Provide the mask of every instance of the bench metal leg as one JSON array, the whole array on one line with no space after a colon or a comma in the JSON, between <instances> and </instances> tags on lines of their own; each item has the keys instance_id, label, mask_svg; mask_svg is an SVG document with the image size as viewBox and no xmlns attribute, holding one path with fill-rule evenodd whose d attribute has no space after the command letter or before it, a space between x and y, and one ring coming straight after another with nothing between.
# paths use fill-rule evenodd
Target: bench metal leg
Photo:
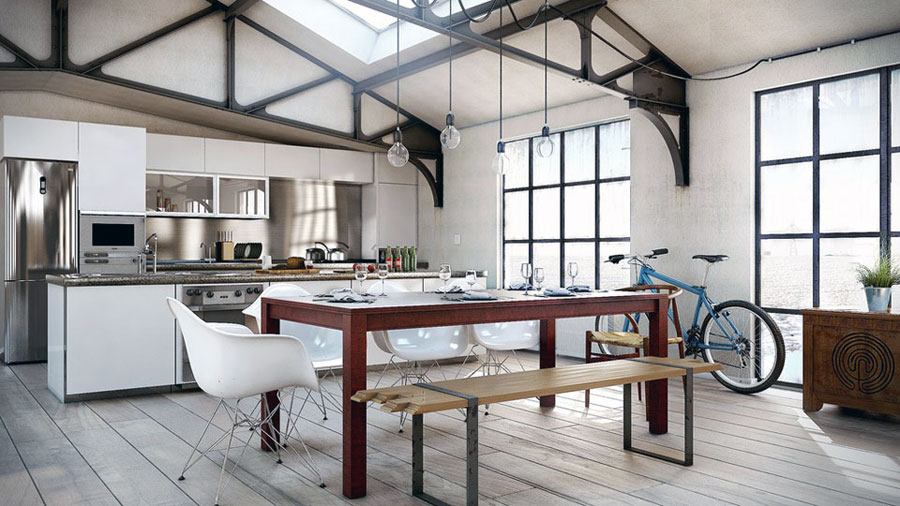
<instances>
[{"instance_id":1,"label":"bench metal leg","mask_svg":"<svg viewBox=\"0 0 900 506\"><path fill-rule=\"evenodd\" d=\"M623 438L625 450L685 466L693 466L693 389L694 377L692 369L686 369L684 397L685 401L684 410L684 458L680 459L634 447L632 443L632 433L631 384L625 384L623 391L623 415L624 419Z\"/></svg>"},{"instance_id":2,"label":"bench metal leg","mask_svg":"<svg viewBox=\"0 0 900 506\"><path fill-rule=\"evenodd\" d=\"M466 506L478 506L478 408L477 399L469 399L469 404L466 410L467 465L466 476ZM412 454L413 459L412 472L412 495L429 504L437 506L450 506L449 504L424 492L424 488L423 415L413 415Z\"/></svg>"}]
</instances>

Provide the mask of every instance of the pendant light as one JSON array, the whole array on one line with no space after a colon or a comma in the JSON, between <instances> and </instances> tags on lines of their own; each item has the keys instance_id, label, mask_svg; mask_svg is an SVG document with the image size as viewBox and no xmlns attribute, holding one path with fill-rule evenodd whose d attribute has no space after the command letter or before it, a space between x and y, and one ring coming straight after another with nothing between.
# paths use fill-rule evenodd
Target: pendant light
<instances>
[{"instance_id":1,"label":"pendant light","mask_svg":"<svg viewBox=\"0 0 900 506\"><path fill-rule=\"evenodd\" d=\"M452 75L452 28L453 0L449 1L449 18L450 22L449 29L449 104L448 113L446 117L446 126L442 131L440 135L440 141L443 146L448 149L454 149L460 144L461 138L461 134L454 124L455 118L452 111L452 86L453 82Z\"/></svg>"},{"instance_id":2,"label":"pendant light","mask_svg":"<svg viewBox=\"0 0 900 506\"><path fill-rule=\"evenodd\" d=\"M550 128L548 122L548 86L547 69L548 53L547 49L548 45L548 35L547 12L549 8L548 2L545 2L542 8L544 11L544 34L545 38L544 49L544 124L542 128L541 137L536 144L536 150L538 155L543 158L548 158L552 156L555 148L555 146L550 135Z\"/></svg>"},{"instance_id":3,"label":"pendant light","mask_svg":"<svg viewBox=\"0 0 900 506\"><path fill-rule=\"evenodd\" d=\"M387 156L389 163L395 167L403 167L409 161L409 150L403 145L402 138L402 133L400 129L400 1L396 0L397 12L396 35L396 65L397 69L396 90L396 114L397 126L393 136L393 144L388 151Z\"/></svg>"},{"instance_id":4,"label":"pendant light","mask_svg":"<svg viewBox=\"0 0 900 506\"><path fill-rule=\"evenodd\" d=\"M510 165L510 161L505 152L505 145L503 141L503 132L502 128L503 114L503 37L503 32L501 28L499 41L500 44L499 57L499 139L497 145L497 150L492 163L492 167L495 172L501 176L506 173ZM501 27L503 26L503 11L502 4L499 10L500 14L499 21Z\"/></svg>"}]
</instances>

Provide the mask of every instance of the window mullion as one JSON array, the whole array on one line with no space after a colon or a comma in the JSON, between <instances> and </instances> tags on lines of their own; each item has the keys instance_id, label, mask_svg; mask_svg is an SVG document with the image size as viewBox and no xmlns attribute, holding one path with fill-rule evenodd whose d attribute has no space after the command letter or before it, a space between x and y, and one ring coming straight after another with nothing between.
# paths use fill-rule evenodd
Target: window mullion
<instances>
[{"instance_id":1,"label":"window mullion","mask_svg":"<svg viewBox=\"0 0 900 506\"><path fill-rule=\"evenodd\" d=\"M560 168L559 179L560 184L559 189L560 194L559 203L559 240L559 277L560 287L565 287L565 283L564 279L565 275L564 268L566 259L565 254L565 208L566 189L564 185L565 181L565 139L566 135L560 132L559 139L559 150L557 154Z\"/></svg>"},{"instance_id":2,"label":"window mullion","mask_svg":"<svg viewBox=\"0 0 900 506\"><path fill-rule=\"evenodd\" d=\"M813 226L812 253L813 269L812 267L813 279L813 307L820 307L820 225L819 221L820 215L820 181L819 138L819 84L814 84L812 89L813 97L812 103L813 155L812 166L813 176Z\"/></svg>"},{"instance_id":3,"label":"window mullion","mask_svg":"<svg viewBox=\"0 0 900 506\"><path fill-rule=\"evenodd\" d=\"M890 163L890 125L891 121L890 100L890 71L885 68L880 71L879 91L880 99L879 103L880 107L880 203L881 253L890 256L891 204L890 186L891 182Z\"/></svg>"}]
</instances>

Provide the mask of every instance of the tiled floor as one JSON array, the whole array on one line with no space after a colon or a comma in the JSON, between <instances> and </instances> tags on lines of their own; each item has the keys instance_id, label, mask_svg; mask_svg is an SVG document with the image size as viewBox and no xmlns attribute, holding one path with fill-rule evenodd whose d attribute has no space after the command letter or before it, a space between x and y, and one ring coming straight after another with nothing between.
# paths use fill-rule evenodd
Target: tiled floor
<instances>
[{"instance_id":1,"label":"tiled floor","mask_svg":"<svg viewBox=\"0 0 900 506\"><path fill-rule=\"evenodd\" d=\"M900 419L827 407L819 413L805 414L797 391L775 389L753 396L735 395L712 380L698 379L695 403L695 465L688 469L621 450L621 388L594 390L591 409L584 410L582 393L560 396L556 409L542 410L535 399L490 406L490 415L481 419L480 504L556 506L575 504L835 504L845 506L900 503ZM46 389L46 366L34 364L0 368L0 504L189 504L212 505L221 451L198 463L181 483L175 479L216 402L198 391L61 405ZM287 455L283 466L251 445L221 501L221 505L288 504L346 504L340 493L341 417L333 411L325 421L313 405L305 406L301 428L329 487L321 490L296 457ZM369 409L369 496L352 504L423 504L410 497L410 430L398 434L398 416ZM425 416L426 491L455 505L464 502L464 426L455 412ZM681 384L672 381L670 435L648 436L640 407L634 411L636 445L681 447ZM227 425L225 416L216 418L214 432ZM526 366L535 367L536 355L525 355ZM456 364L443 368L446 375L456 374Z\"/></svg>"}]
</instances>

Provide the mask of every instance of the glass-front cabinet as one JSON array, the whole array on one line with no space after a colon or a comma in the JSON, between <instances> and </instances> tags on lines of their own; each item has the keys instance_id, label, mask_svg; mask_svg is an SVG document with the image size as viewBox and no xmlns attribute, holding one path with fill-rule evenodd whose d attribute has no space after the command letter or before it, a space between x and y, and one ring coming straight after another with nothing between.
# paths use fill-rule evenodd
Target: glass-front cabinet
<instances>
[{"instance_id":1,"label":"glass-front cabinet","mask_svg":"<svg viewBox=\"0 0 900 506\"><path fill-rule=\"evenodd\" d=\"M151 216L262 218L268 218L268 194L269 186L267 178L256 178L150 171L146 172L146 213Z\"/></svg>"}]
</instances>

